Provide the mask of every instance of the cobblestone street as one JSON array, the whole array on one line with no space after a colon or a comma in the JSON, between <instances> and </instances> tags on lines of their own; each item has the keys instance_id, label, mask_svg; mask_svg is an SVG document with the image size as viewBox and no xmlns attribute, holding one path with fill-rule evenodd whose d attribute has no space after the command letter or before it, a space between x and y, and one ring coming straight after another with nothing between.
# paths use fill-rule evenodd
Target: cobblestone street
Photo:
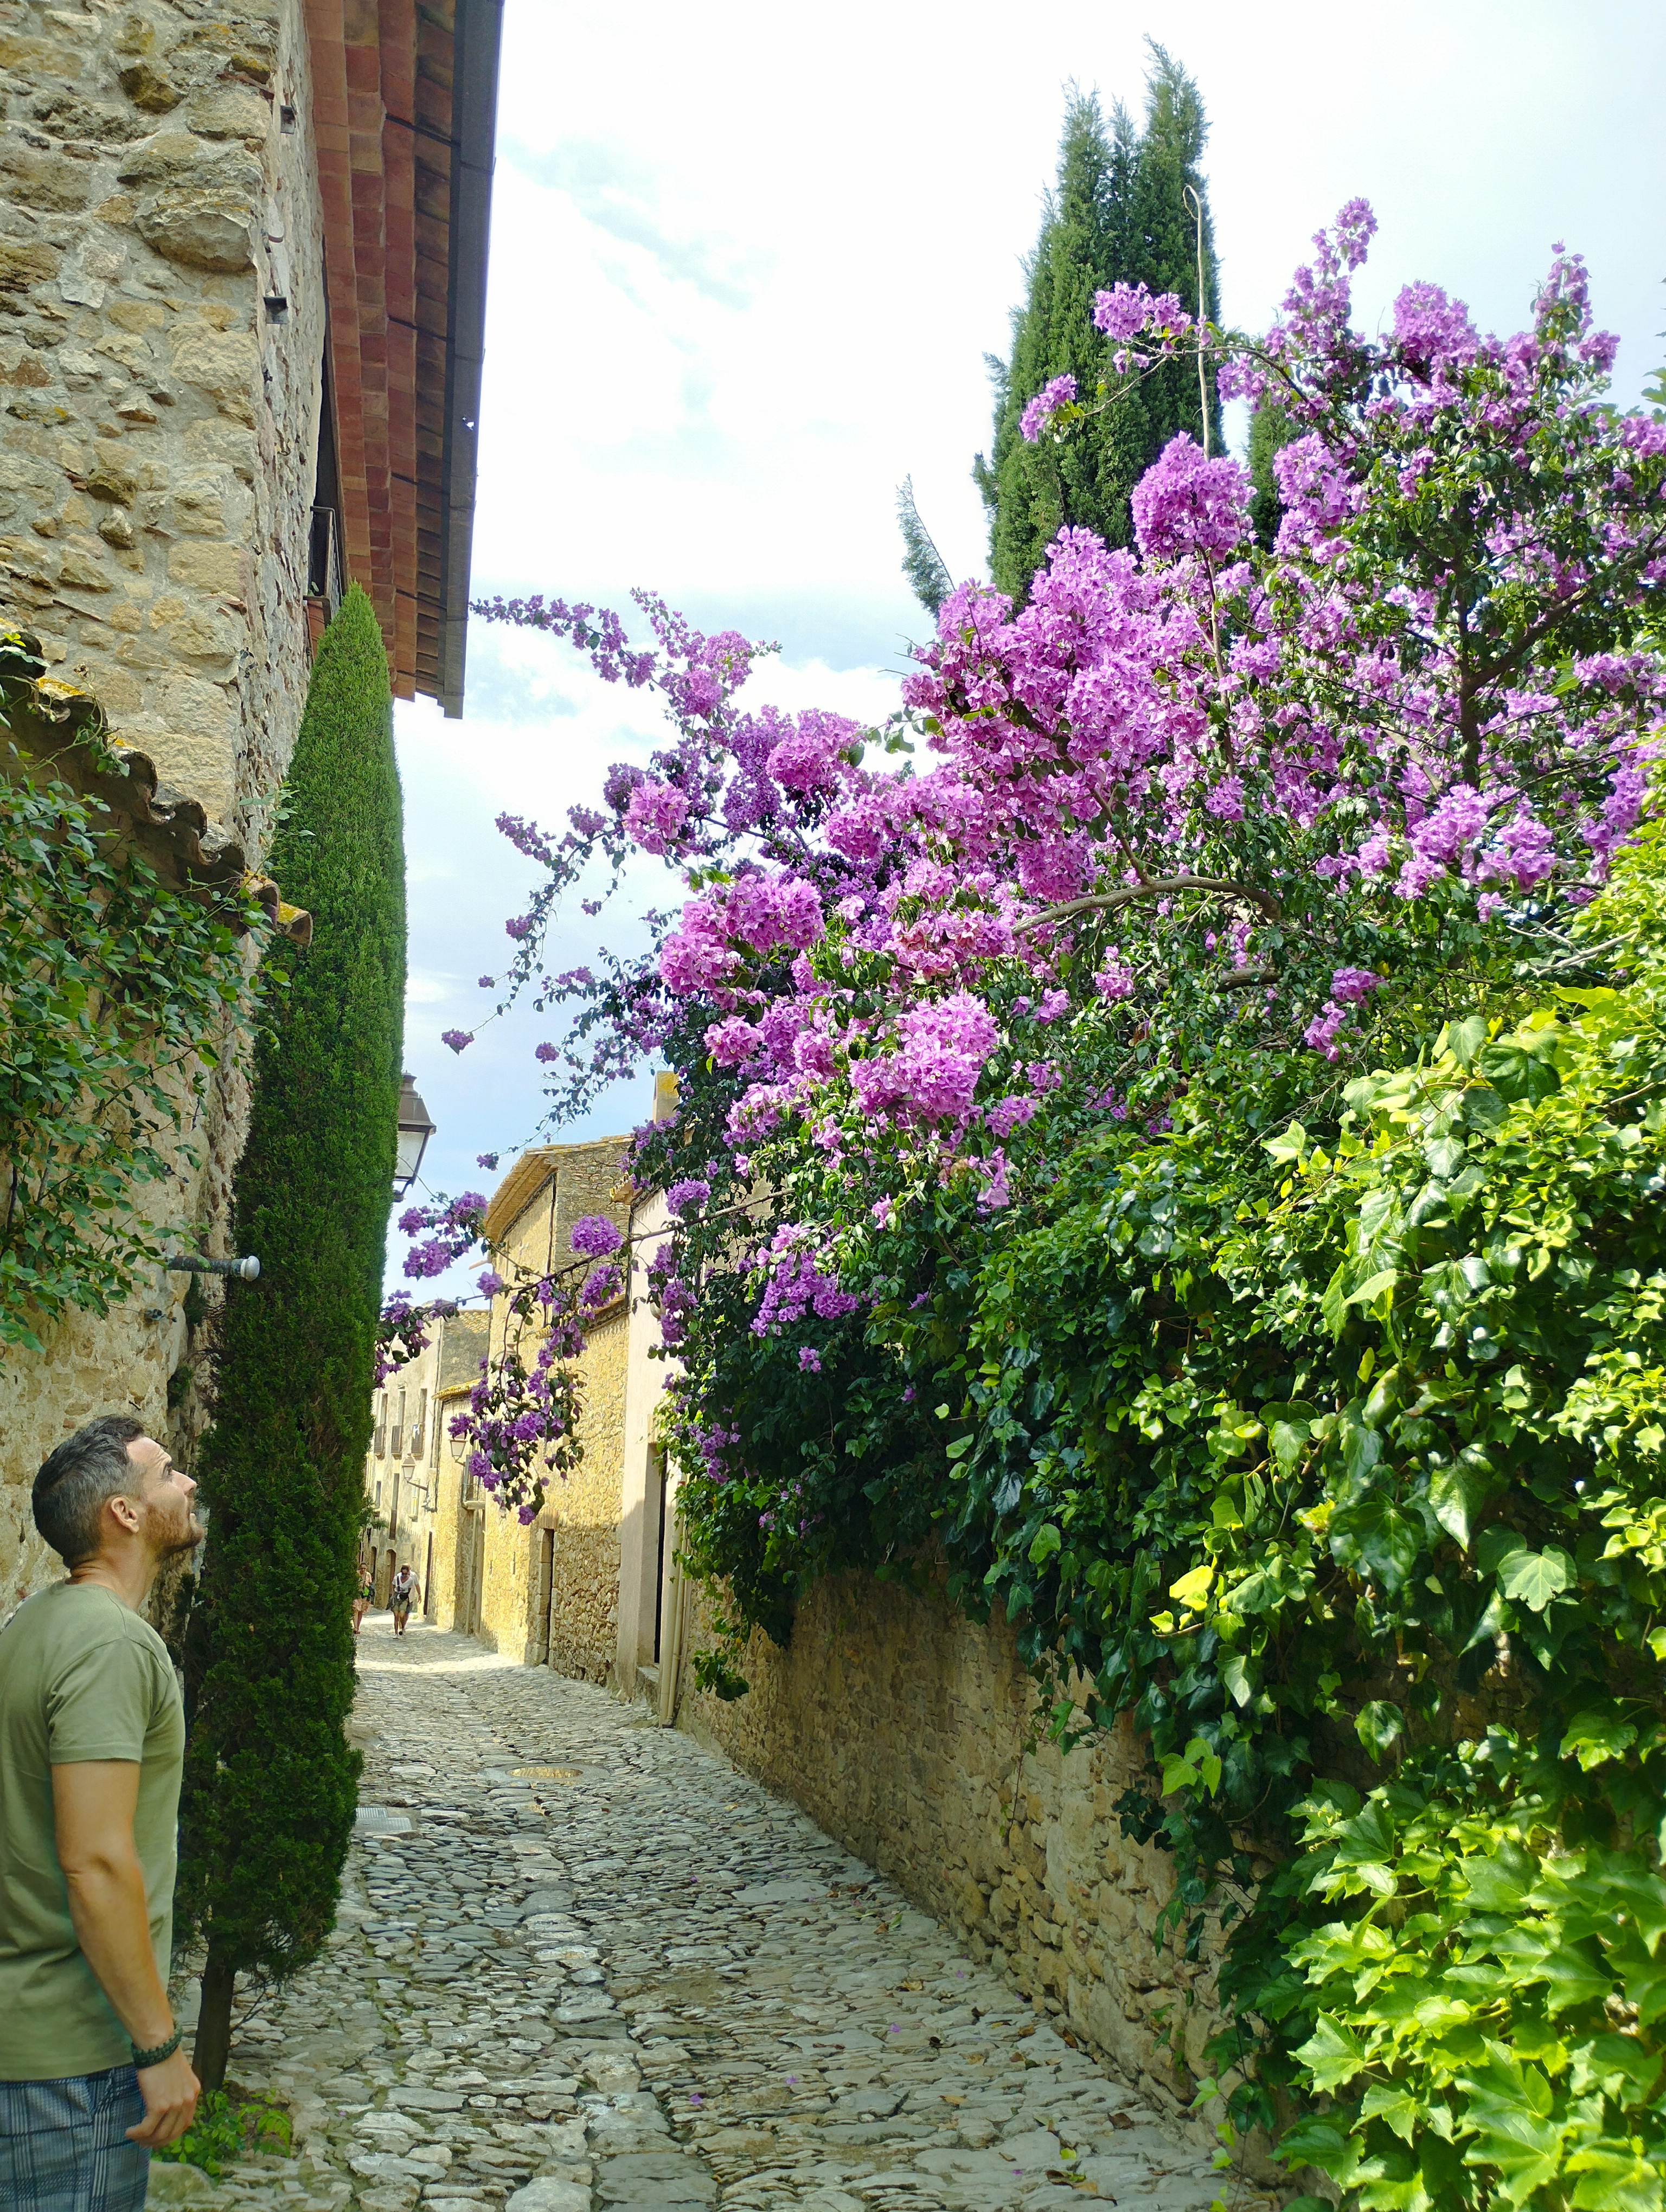
<instances>
[{"instance_id":1,"label":"cobblestone street","mask_svg":"<svg viewBox=\"0 0 1666 2212\"><path fill-rule=\"evenodd\" d=\"M1203 2212L1219 2185L1195 2149L1178 2145L1134 2100L873 1871L737 1771L599 1689L508 1662L467 1639L420 1627L396 1644L385 1614L365 1623L356 1730L367 1748L360 1820L337 1933L321 1961L283 1996L240 2012L230 2075L289 2101L297 2122L296 2156L247 2165L216 2183L181 2166L153 2166L152 2203L438 2212L684 2212L716 2204L742 2212L1077 2206L1087 2197L1176 2212Z\"/></svg>"}]
</instances>

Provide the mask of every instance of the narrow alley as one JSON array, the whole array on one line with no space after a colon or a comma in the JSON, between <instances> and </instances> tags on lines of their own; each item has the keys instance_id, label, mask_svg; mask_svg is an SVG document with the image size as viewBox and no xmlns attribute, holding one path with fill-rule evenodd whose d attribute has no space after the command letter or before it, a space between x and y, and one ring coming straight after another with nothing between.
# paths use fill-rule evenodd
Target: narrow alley
<instances>
[{"instance_id":1,"label":"narrow alley","mask_svg":"<svg viewBox=\"0 0 1666 2212\"><path fill-rule=\"evenodd\" d=\"M451 2212L683 2212L711 2206L823 2212L1058 2207L1094 2198L1170 2212L1204 2212L1220 2185L1198 2151L1177 2144L1145 2109L884 1880L738 1771L598 1688L511 1663L465 1638L421 1628L397 1644L382 1615L365 1626L356 1729L367 1755L338 1930L320 1963L281 1996L241 2006L231 2078L287 2100L297 2122L294 2157L259 2160L212 2181L188 2168L154 2166L151 2204Z\"/></svg>"}]
</instances>

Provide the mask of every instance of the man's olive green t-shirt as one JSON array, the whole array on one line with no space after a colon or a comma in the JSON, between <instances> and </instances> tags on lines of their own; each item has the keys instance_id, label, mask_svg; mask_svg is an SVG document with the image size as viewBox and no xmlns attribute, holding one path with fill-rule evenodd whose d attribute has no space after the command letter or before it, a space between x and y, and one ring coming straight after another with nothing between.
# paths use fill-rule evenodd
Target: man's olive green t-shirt
<instances>
[{"instance_id":1,"label":"man's olive green t-shirt","mask_svg":"<svg viewBox=\"0 0 1666 2212\"><path fill-rule=\"evenodd\" d=\"M141 1768L133 1835L144 1879L150 1938L164 1982L169 1971L185 1723L177 1682L166 1648L154 1630L111 1591L96 1584L64 1583L27 1600L0 1633L0 2081L37 2081L93 2073L131 2063L131 2045L77 1943L57 1856L51 1769L57 1765L99 1760L135 1761Z\"/></svg>"}]
</instances>

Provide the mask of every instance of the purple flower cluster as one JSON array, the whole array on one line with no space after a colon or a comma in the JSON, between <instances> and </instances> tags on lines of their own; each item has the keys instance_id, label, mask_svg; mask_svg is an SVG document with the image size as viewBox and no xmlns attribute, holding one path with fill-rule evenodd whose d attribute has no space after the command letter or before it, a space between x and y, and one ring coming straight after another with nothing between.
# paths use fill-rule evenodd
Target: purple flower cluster
<instances>
[{"instance_id":1,"label":"purple flower cluster","mask_svg":"<svg viewBox=\"0 0 1666 2212\"><path fill-rule=\"evenodd\" d=\"M754 1270L763 1277L763 1294L751 1325L751 1334L760 1338L776 1334L801 1322L809 1314L823 1321L836 1320L859 1310L860 1300L840 1288L836 1278L824 1272L805 1245L805 1231L789 1223L778 1230L766 1249L755 1256Z\"/></svg>"},{"instance_id":2,"label":"purple flower cluster","mask_svg":"<svg viewBox=\"0 0 1666 2212\"><path fill-rule=\"evenodd\" d=\"M623 1233L607 1216L593 1215L581 1218L575 1223L570 1233L571 1249L585 1257L600 1259L619 1249L624 1240Z\"/></svg>"},{"instance_id":3,"label":"purple flower cluster","mask_svg":"<svg viewBox=\"0 0 1666 2212\"><path fill-rule=\"evenodd\" d=\"M1061 410L1073 403L1077 397L1077 381L1073 374L1067 373L1051 379L1025 405L1020 419L1021 436L1031 444L1037 442L1043 430Z\"/></svg>"},{"instance_id":4,"label":"purple flower cluster","mask_svg":"<svg viewBox=\"0 0 1666 2212\"><path fill-rule=\"evenodd\" d=\"M437 1277L477 1247L482 1235L487 1203L482 1193L466 1192L454 1199L406 1210L398 1223L401 1232L413 1238L432 1231L426 1242L411 1245L402 1271L409 1279L425 1279Z\"/></svg>"},{"instance_id":5,"label":"purple flower cluster","mask_svg":"<svg viewBox=\"0 0 1666 2212\"><path fill-rule=\"evenodd\" d=\"M1193 556L1213 561L1226 561L1243 545L1249 533L1249 502L1252 488L1246 471L1230 459L1207 459L1189 436L1183 433L1171 441L1135 488L1131 502L1137 543L1148 561L1173 561ZM1232 819L1242 816L1241 803Z\"/></svg>"}]
</instances>

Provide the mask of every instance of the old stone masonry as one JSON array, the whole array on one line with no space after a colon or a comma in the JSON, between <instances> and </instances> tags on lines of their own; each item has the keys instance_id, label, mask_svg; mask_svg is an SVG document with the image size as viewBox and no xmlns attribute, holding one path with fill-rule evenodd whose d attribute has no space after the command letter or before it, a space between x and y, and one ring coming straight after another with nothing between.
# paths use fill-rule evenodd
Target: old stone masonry
<instances>
[{"instance_id":1,"label":"old stone masonry","mask_svg":"<svg viewBox=\"0 0 1666 2212\"><path fill-rule=\"evenodd\" d=\"M363 1632L357 1726L368 1749L360 1820L337 1930L323 1960L289 1990L243 2013L232 2078L288 2101L296 2121L295 2156L258 2160L214 2181L181 2166L153 2166L152 2203L391 2212L684 2212L719 2205L743 2212L1078 2206L1085 2198L1186 2212L1235 2192L996 1977L959 1954L945 1931L788 1806L693 1743L597 1688L511 1664L467 1639L425 1629L397 1644L374 1616Z\"/></svg>"}]
</instances>

